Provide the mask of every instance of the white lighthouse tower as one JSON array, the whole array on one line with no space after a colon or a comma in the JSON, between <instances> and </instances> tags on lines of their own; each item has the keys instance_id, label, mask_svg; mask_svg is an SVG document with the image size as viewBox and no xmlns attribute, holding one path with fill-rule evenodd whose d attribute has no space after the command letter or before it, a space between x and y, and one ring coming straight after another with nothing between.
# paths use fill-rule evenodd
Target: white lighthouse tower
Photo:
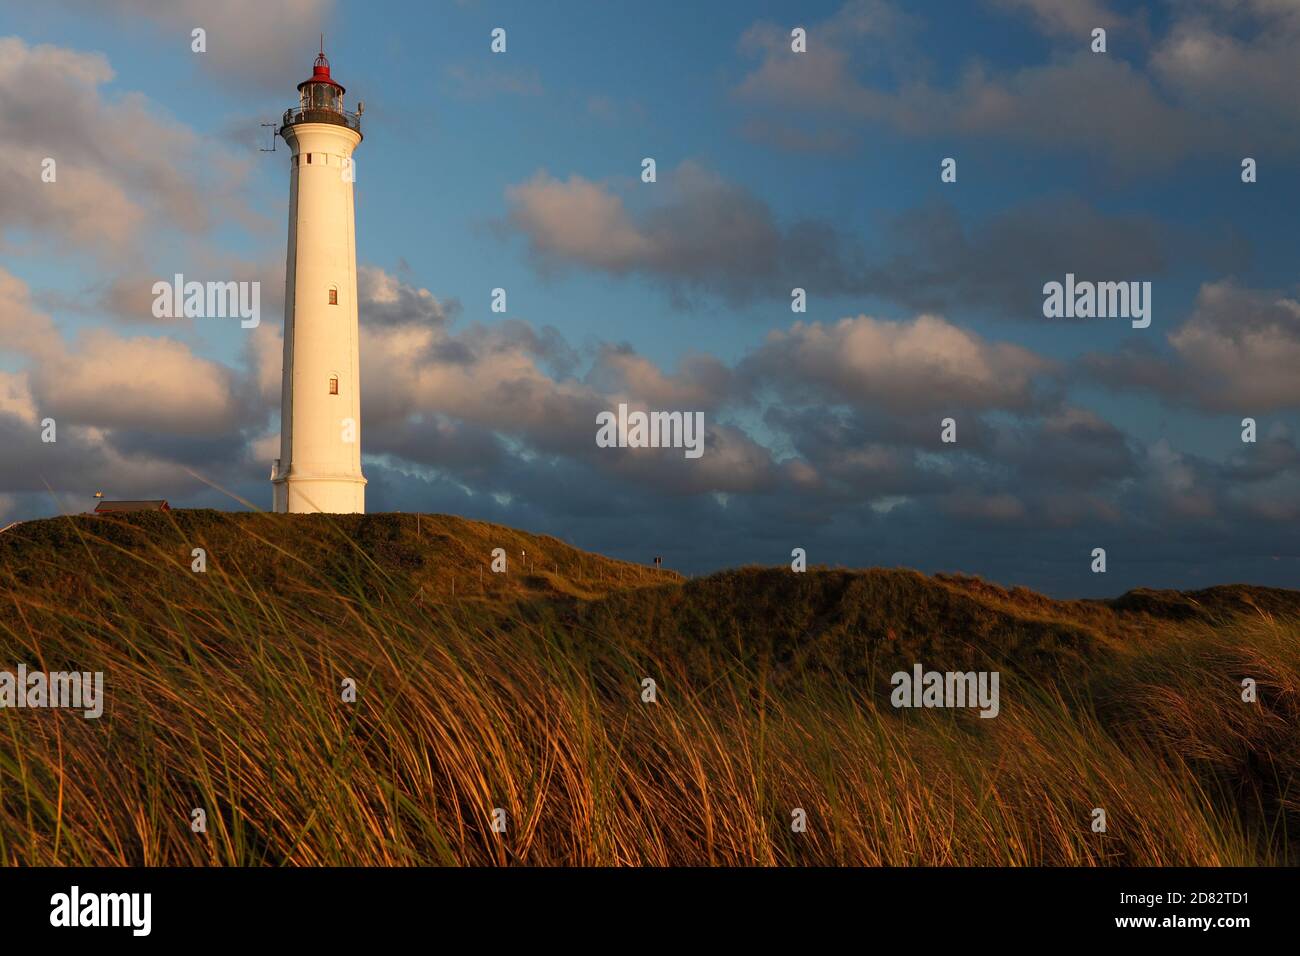
<instances>
[{"instance_id":1,"label":"white lighthouse tower","mask_svg":"<svg viewBox=\"0 0 1300 956\"><path fill-rule=\"evenodd\" d=\"M343 110L344 87L333 79L322 47L310 79L299 84L300 104L286 111L279 132L291 149L290 197L286 281L281 422L281 455L272 468L273 499L275 512L363 513L366 480L361 471L358 323L352 152L362 139L359 114Z\"/></svg>"}]
</instances>

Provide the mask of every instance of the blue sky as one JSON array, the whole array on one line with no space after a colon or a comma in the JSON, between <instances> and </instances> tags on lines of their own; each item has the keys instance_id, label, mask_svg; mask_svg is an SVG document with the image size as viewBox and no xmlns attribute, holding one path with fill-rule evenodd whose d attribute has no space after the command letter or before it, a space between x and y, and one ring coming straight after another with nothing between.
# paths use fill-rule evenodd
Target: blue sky
<instances>
[{"instance_id":1,"label":"blue sky","mask_svg":"<svg viewBox=\"0 0 1300 956\"><path fill-rule=\"evenodd\" d=\"M276 390L289 153L257 150L309 71L320 32L349 104L367 102L358 157L357 244L363 275L363 432L370 510L447 510L553 534L637 560L656 552L690 573L735 563L780 563L798 545L816 562L966 571L1063 594L1112 594L1136 585L1189 587L1234 580L1295 584L1300 500L1294 357L1300 354L1292 234L1300 140L1291 121L1286 67L1300 50L1300 16L1269 0L1138 4L1020 0L949 3L373 3L290 0L281 4L59 0L35 10L0 2L6 192L0 195L0 271L10 285L0 425L14 435L0 479L0 521L81 509L92 484L120 497L167 495L173 504L236 507L190 475L192 471L267 507L264 453L278 433ZM589 410L620 400L702 410L722 430L700 466L593 448ZM265 330L200 320L167 326L141 314L142 289L172 273L264 282ZM1045 320L1040 287L1070 270L1095 280L1152 281L1154 322ZM60 456L34 438L46 410L61 421ZM64 156L59 185L39 183L39 159ZM112 203L79 197L79 179L110 190ZM957 446L937 442L943 416L959 420ZM1108 574L1088 571L1091 547L1108 546ZM808 287L808 312L791 314L791 286ZM489 311L492 288L508 290L508 314ZM656 158L659 182L638 182L644 156ZM794 26L808 30L807 53L788 50ZM507 53L489 52L492 28L507 29ZM1244 156L1258 159L1258 183L1240 181ZM939 181L942 158L958 160L957 183ZM1258 420L1259 442L1240 441L1244 416ZM192 27L207 30L207 53L190 51ZM1107 29L1107 52L1090 51L1092 27Z\"/></svg>"}]
</instances>

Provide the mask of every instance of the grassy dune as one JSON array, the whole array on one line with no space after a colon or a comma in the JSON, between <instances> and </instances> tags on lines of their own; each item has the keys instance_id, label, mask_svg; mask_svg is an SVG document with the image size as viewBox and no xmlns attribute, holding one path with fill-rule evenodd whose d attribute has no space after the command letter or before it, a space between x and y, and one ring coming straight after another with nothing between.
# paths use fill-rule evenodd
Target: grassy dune
<instances>
[{"instance_id":1,"label":"grassy dune","mask_svg":"<svg viewBox=\"0 0 1300 956\"><path fill-rule=\"evenodd\" d=\"M742 569L695 580L582 552L553 539L438 515L283 516L196 511L28 522L0 535L0 669L104 671L108 703L99 721L69 711L0 709L0 861L8 864L239 865L530 864L1203 865L1300 863L1300 592L1235 586L1190 593L1134 592L1114 601L1061 602L967 578L927 577L906 570ZM967 710L896 710L889 705L889 674L919 661L932 670L999 670L1002 713L988 721ZM509 574L489 572L492 548L508 552ZM1258 681L1259 702L1241 702L1242 678ZM207 572L191 571L192 548L207 550ZM207 811L207 833L191 832L192 809ZM1107 811L1107 833L1091 831L1094 807ZM658 702L641 701L643 678L656 680ZM343 678L357 681L356 703L340 700ZM506 833L490 830L494 808L506 810ZM791 832L794 809L807 812L807 832Z\"/></svg>"}]
</instances>

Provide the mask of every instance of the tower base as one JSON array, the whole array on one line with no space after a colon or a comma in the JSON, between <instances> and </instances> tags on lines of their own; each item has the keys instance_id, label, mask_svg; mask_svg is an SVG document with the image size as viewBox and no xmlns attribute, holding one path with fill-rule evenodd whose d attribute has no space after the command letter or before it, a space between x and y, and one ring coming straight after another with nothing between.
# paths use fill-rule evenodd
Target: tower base
<instances>
[{"instance_id":1,"label":"tower base","mask_svg":"<svg viewBox=\"0 0 1300 956\"><path fill-rule=\"evenodd\" d=\"M283 478L273 479L273 510L278 513L325 513L344 514L365 512L365 486L367 482L364 477L341 478L337 477L298 477L290 475Z\"/></svg>"}]
</instances>

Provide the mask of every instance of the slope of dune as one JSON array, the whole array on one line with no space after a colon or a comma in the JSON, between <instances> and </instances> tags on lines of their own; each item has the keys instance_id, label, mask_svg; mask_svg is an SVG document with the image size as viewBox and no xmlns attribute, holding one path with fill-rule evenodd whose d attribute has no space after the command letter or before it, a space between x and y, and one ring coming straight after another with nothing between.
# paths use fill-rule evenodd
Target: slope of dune
<instances>
[{"instance_id":1,"label":"slope of dune","mask_svg":"<svg viewBox=\"0 0 1300 956\"><path fill-rule=\"evenodd\" d=\"M1233 585L1191 592L1135 591L1109 601L1062 601L964 576L928 576L904 569L745 568L694 578L584 552L553 538L443 515L300 516L180 511L26 522L0 534L0 666L103 673L107 700L100 720L64 710L0 710L0 863L311 865L334 864L1252 864L1295 863L1300 840L1300 592ZM972 710L900 710L890 704L891 674L914 667L1001 674L998 718L983 720ZM188 825L195 807L206 811L210 830L197 836ZM814 825L794 836L791 808L804 810ZM1089 825L1098 806L1112 822L1102 835ZM489 826L496 809L512 822L504 835Z\"/></svg>"}]
</instances>

